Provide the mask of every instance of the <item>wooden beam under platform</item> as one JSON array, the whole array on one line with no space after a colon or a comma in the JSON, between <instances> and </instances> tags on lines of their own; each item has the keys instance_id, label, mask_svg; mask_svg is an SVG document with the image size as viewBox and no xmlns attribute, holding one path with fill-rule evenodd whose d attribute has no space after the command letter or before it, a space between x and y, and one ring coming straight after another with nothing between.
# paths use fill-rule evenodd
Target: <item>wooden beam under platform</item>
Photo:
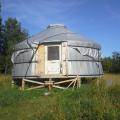
<instances>
[{"instance_id":1,"label":"wooden beam under platform","mask_svg":"<svg viewBox=\"0 0 120 120\"><path fill-rule=\"evenodd\" d=\"M37 86L31 87L25 90L39 89L38 88L48 87L48 90L51 90L53 88L64 89L68 89L71 85L74 90L75 87L79 88L81 85L81 80L79 76L75 77L73 80L73 78L61 81L57 82L59 81L56 82L51 79L53 78L49 78L49 80L47 81L43 81L43 82L27 79L24 78L22 79L21 90L24 90L25 88L25 83L27 82L35 84L37 84ZM69 84L65 87L61 86L61 84L67 84L65 83Z\"/></svg>"}]
</instances>

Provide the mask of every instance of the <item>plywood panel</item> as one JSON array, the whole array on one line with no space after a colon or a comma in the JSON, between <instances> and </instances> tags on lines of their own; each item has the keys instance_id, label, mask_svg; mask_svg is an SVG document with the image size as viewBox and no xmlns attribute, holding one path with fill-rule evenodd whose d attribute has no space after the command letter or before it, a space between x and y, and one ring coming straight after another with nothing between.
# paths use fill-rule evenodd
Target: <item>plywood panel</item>
<instances>
[{"instance_id":1,"label":"plywood panel","mask_svg":"<svg viewBox=\"0 0 120 120\"><path fill-rule=\"evenodd\" d=\"M41 75L45 74L45 46L44 45L40 45L37 51L36 58L38 62L37 61L36 68L36 73L37 75Z\"/></svg>"}]
</instances>

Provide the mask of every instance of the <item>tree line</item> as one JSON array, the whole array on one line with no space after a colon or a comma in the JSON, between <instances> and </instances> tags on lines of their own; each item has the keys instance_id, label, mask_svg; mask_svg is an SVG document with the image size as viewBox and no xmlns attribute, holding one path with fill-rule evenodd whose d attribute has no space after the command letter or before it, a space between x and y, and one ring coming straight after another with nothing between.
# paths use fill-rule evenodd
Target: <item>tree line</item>
<instances>
[{"instance_id":1,"label":"tree line","mask_svg":"<svg viewBox=\"0 0 120 120\"><path fill-rule=\"evenodd\" d=\"M0 73L10 73L11 71L12 65L11 60L11 56L14 50L13 47L14 49L15 44L16 44L21 41L27 38L28 37L28 33L25 29L21 27L21 23L15 18L10 17L6 20L3 22L1 14L1 5L0 8Z\"/></svg>"},{"instance_id":2,"label":"tree line","mask_svg":"<svg viewBox=\"0 0 120 120\"><path fill-rule=\"evenodd\" d=\"M112 57L106 57L102 58L102 65L104 72L113 73L120 73L120 52L116 52L118 51L112 53Z\"/></svg>"}]
</instances>

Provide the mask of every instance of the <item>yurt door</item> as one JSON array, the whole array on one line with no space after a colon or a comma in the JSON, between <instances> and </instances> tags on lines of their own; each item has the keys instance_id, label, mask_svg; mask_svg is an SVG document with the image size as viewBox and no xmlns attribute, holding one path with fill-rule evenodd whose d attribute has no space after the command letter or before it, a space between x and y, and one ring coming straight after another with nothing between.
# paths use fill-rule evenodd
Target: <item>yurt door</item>
<instances>
[{"instance_id":1,"label":"yurt door","mask_svg":"<svg viewBox=\"0 0 120 120\"><path fill-rule=\"evenodd\" d=\"M46 57L45 64L45 70L46 68L45 73L48 74L60 74L60 69L61 55L61 46L59 45L47 45L46 48L46 55L45 59Z\"/></svg>"}]
</instances>

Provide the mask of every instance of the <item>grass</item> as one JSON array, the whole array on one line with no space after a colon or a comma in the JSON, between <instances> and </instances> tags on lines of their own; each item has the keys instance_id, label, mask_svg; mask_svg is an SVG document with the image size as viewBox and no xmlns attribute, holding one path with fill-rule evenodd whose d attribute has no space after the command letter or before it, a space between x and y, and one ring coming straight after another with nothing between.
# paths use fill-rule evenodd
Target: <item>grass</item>
<instances>
[{"instance_id":1,"label":"grass","mask_svg":"<svg viewBox=\"0 0 120 120\"><path fill-rule=\"evenodd\" d=\"M104 80L112 80L113 81L113 85L118 85L119 84L120 86L120 74L110 74L106 73L102 78Z\"/></svg>"},{"instance_id":2,"label":"grass","mask_svg":"<svg viewBox=\"0 0 120 120\"><path fill-rule=\"evenodd\" d=\"M4 76L5 75L0 75L0 120L118 120L120 117L120 86L119 82L120 78L120 75L117 75L105 74L102 79L103 81L108 79L112 79L114 84L114 85L107 87L102 82L99 86L99 87L93 84L87 85L82 85L80 89L75 89L73 92L71 89L65 90L60 90L54 89L52 90L50 95L48 96L44 96L44 92L48 89L42 89L27 91L21 91L16 88L11 88L10 85L11 77L10 75Z\"/></svg>"}]
</instances>

